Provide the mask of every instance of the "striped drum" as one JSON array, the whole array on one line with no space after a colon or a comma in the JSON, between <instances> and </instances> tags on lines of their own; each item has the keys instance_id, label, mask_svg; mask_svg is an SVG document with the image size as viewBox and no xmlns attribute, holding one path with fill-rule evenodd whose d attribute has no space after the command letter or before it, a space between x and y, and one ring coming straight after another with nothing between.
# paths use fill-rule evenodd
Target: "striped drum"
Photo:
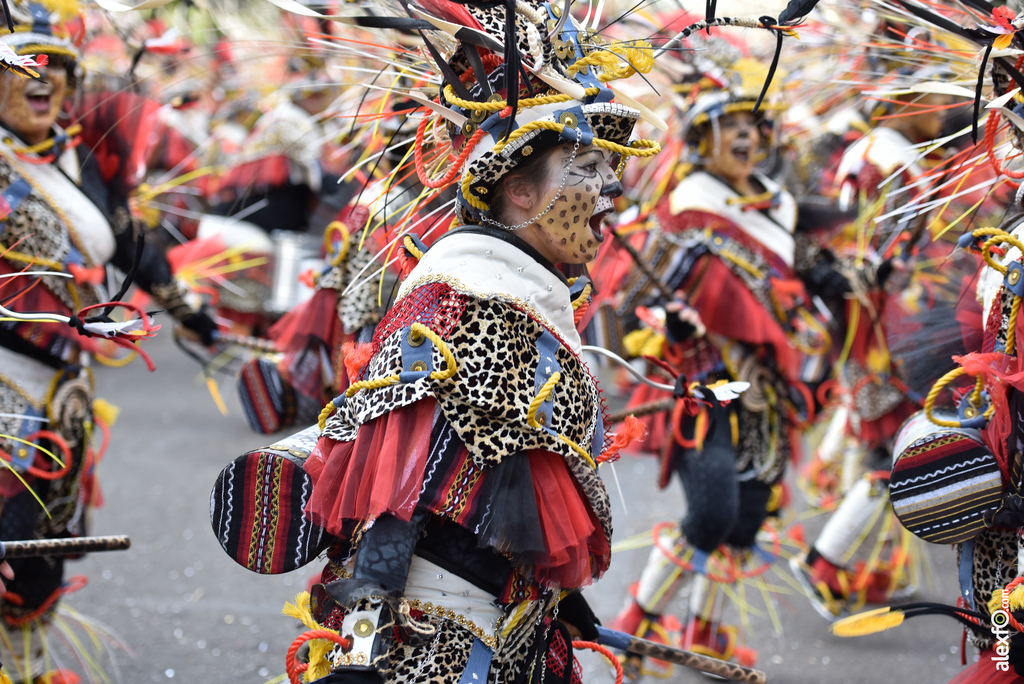
<instances>
[{"instance_id":1,"label":"striped drum","mask_svg":"<svg viewBox=\"0 0 1024 684\"><path fill-rule=\"evenodd\" d=\"M940 427L929 420L923 411L918 411L905 422L896 437L895 460L889 487L893 508L901 523L916 535L929 542L946 544L963 542L973 537L986 527L985 518L999 508L1003 493L1001 473L996 459L982 441L980 431L973 429ZM934 411L935 418L955 421L956 415L952 411Z\"/></svg>"}]
</instances>

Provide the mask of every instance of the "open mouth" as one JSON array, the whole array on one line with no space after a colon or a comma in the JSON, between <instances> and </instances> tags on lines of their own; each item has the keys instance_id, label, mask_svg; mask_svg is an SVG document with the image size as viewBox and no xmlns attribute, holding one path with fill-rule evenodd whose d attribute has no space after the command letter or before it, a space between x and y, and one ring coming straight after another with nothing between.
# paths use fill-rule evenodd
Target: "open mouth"
<instances>
[{"instance_id":1,"label":"open mouth","mask_svg":"<svg viewBox=\"0 0 1024 684\"><path fill-rule=\"evenodd\" d=\"M31 81L25 85L25 97L31 109L35 112L41 114L46 114L50 112L53 92L53 85L37 81Z\"/></svg>"},{"instance_id":2,"label":"open mouth","mask_svg":"<svg viewBox=\"0 0 1024 684\"><path fill-rule=\"evenodd\" d=\"M745 163L751 159L753 154L753 146L749 140L738 140L732 144L730 150L731 154L738 160Z\"/></svg>"},{"instance_id":3,"label":"open mouth","mask_svg":"<svg viewBox=\"0 0 1024 684\"><path fill-rule=\"evenodd\" d=\"M603 225L604 220L615 209L612 200L602 195L598 197L595 207L595 209L588 222L593 235L599 243L604 240Z\"/></svg>"}]
</instances>

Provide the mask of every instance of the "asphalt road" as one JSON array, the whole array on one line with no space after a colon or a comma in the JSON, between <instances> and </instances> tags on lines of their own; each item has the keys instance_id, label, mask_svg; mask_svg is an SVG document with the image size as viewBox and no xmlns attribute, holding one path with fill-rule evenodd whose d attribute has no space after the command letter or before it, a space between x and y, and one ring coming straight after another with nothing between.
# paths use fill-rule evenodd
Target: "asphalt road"
<instances>
[{"instance_id":1,"label":"asphalt road","mask_svg":"<svg viewBox=\"0 0 1024 684\"><path fill-rule=\"evenodd\" d=\"M93 515L93 534L130 534L133 544L129 551L94 555L69 564L69 573L89 576L89 586L67 598L67 604L107 625L129 649L113 652L119 681L132 683L184 681L190 684L232 682L261 683L284 672L285 651L300 631L294 621L279 614L284 602L303 589L315 569L311 566L285 576L258 576L234 564L219 547L209 525L209 493L221 467L242 452L273 442L247 430L232 386L223 387L231 415L221 416L198 377L198 367L173 347L167 330L146 345L158 365L151 374L138 362L124 369L96 368L98 393L122 409L100 474L107 503ZM753 615L746 630L746 642L760 651L759 664L773 682L947 682L960 671L960 630L950 619L922 617L886 633L857 639L836 639L802 596L791 592L774 597L783 631L776 634L768 617ZM655 490L655 463L648 459L627 457L616 466L625 505L609 473L605 477L613 496L617 541L649 530L658 521L678 519L684 502L678 484L659 494ZM616 614L648 553L645 548L618 552L606 577L585 591L600 618L607 620ZM919 599L951 603L956 597L954 553L946 547L929 547L935 583L919 592ZM611 670L595 656L585 656L588 683L611 684ZM699 675L676 669L672 681L706 681ZM763 608L764 602L753 596L751 606Z\"/></svg>"}]
</instances>

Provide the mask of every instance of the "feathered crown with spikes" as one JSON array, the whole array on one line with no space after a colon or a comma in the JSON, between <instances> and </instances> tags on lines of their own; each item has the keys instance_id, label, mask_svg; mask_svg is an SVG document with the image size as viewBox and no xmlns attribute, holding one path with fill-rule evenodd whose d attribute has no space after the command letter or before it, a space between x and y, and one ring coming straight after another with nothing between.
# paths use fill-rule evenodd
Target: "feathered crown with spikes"
<instances>
[{"instance_id":1,"label":"feathered crown with spikes","mask_svg":"<svg viewBox=\"0 0 1024 684\"><path fill-rule=\"evenodd\" d=\"M611 42L580 26L565 6L534 0L518 0L501 5L465 6L439 0L427 0L412 12L456 38L457 45L446 58L425 38L427 47L444 77L435 109L442 119L421 120L416 138L416 162L421 181L430 187L457 180L460 220L473 223L497 223L490 214L490 200L498 181L530 157L556 144L595 145L620 155L622 165L630 156L651 157L661 150L659 144L650 140L630 140L635 123L643 116L641 108L624 103L610 84L614 81L650 71L654 64L652 46L645 41ZM455 160L443 174L433 175L423 164L423 141L438 134L441 126L450 143Z\"/></svg>"},{"instance_id":2,"label":"feathered crown with spikes","mask_svg":"<svg viewBox=\"0 0 1024 684\"><path fill-rule=\"evenodd\" d=\"M79 10L77 2L58 0L15 2L11 0L2 0L2 8L8 30L0 35L0 43L10 47L19 54L39 53L64 56L76 60L80 57L79 51L69 37L65 28L65 22L75 17Z\"/></svg>"}]
</instances>

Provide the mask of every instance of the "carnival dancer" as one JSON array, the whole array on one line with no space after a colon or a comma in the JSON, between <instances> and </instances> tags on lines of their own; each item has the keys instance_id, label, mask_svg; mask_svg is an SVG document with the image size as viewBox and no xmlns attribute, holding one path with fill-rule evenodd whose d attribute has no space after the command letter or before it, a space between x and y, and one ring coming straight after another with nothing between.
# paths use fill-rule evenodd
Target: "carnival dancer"
<instances>
[{"instance_id":1,"label":"carnival dancer","mask_svg":"<svg viewBox=\"0 0 1024 684\"><path fill-rule=\"evenodd\" d=\"M939 321L922 331L922 336L942 335L948 327L964 326L964 338L978 340L971 353L953 358L958 366L938 380L925 397L923 411L911 417L897 433L889 492L895 513L911 532L929 542L956 545L959 589L956 605L914 603L867 611L835 623L832 630L839 636L859 636L889 629L912 617L937 614L951 616L965 627L965 638L980 651L980 657L952 681L958 684L1017 682L1024 676L1024 599L1023 517L1021 503L1022 433L1022 328L1019 314L1022 298L1022 192L1018 189L1010 214L998 227L969 228L958 240L959 247L982 256L975 286L961 301L956 320ZM1020 63L1011 56L992 58L992 103L985 121L985 158L997 174L1015 184L1024 174L1006 167L1004 157L1024 149L1024 134L1013 111L1022 105ZM923 20L984 47L983 69L993 48L1021 47L1016 25L1021 21L1009 8L1000 7L976 26L961 27L927 10L917 14ZM995 143L1008 128L1008 146Z\"/></svg>"},{"instance_id":2,"label":"carnival dancer","mask_svg":"<svg viewBox=\"0 0 1024 684\"><path fill-rule=\"evenodd\" d=\"M754 169L769 139L768 104L754 115L755 98L742 81L761 83L749 77L750 63L741 59L727 88L702 92L683 115L681 126L693 168L655 210L659 226L649 237L641 258L651 266L635 273L620 290L629 295L620 308L664 307L666 337L662 357L676 373L700 382L729 379L750 382L752 387L728 406L692 416L676 413L658 433L664 434L660 486L666 486L673 472L678 475L686 495L687 510L675 541L666 534L657 539L631 601L614 622L616 628L641 635L654 632L682 587L690 580L689 618L685 621L681 647L751 664L757 652L738 645L737 627L721 624L711 577L721 582L733 581L711 559L722 544L736 550L745 567L768 566L773 560L756 542L777 496L777 488L791 455L796 406L806 402L794 389L800 382L803 351L820 356L827 348L826 335L807 310L810 300L797 274L796 207L793 197L777 183ZM655 398L646 392L629 400L631 407Z\"/></svg>"},{"instance_id":3,"label":"carnival dancer","mask_svg":"<svg viewBox=\"0 0 1024 684\"><path fill-rule=\"evenodd\" d=\"M872 108L879 124L845 151L836 174L840 207L857 209L861 217L855 225L872 235L830 239L827 248L836 254L851 286L827 304L844 312L846 339L838 355L836 373L846 398L833 414L834 433L848 435L861 455L858 465L842 454L842 440L826 440L824 460L859 469L857 476L843 475L852 484L803 558L791 558L791 568L817 612L828 621L863 603L883 603L911 596L917 588L911 554L905 544L913 539L896 526L885 545L902 551L889 555L858 553L888 505L887 486L895 434L902 422L919 408L913 392L902 380L890 353L890 328L910 314L902 299L908 278L887 289L887 282L894 269L904 272L912 268L910 258L922 236L930 213L910 210L928 197L923 144L941 137L951 97L917 90L923 83L949 75L935 66L901 76L887 87L896 91L891 97L876 91L873 96L882 103ZM879 561L866 564L864 556L877 555ZM928 250L943 250L942 245L928 246Z\"/></svg>"},{"instance_id":4,"label":"carnival dancer","mask_svg":"<svg viewBox=\"0 0 1024 684\"><path fill-rule=\"evenodd\" d=\"M369 356L354 384L324 410L323 434L304 467L315 484L305 514L337 539L319 584L292 610L312 628L333 630L333 643L313 642L306 664L289 660L290 679L333 681L578 681L567 623L584 635L596 635L592 615L576 589L604 573L610 558L611 521L608 498L597 469L607 440L598 389L580 355L581 341L575 326L592 289L586 277L567 278L558 265L582 264L593 259L604 236L602 222L622 188L618 175L629 156L652 157L660 148L654 141L629 139L641 112L617 103L606 82L652 68L651 47L643 42L605 43L594 33L584 40L574 19L558 4L528 2L484 8L441 1L416 10L460 37L454 52L435 65L445 74L438 100L428 108L444 117L420 119L414 156L422 184L437 190L457 179L454 227L426 250L409 235L402 244L418 260L365 351ZM438 38L428 31L428 47Z\"/></svg>"},{"instance_id":5,"label":"carnival dancer","mask_svg":"<svg viewBox=\"0 0 1024 684\"><path fill-rule=\"evenodd\" d=\"M134 282L149 291L156 302L209 344L214 322L188 305L161 252L135 239L126 197L110 193L87 149L77 147L76 131L59 128L56 120L78 80L77 51L61 29L68 16L55 13L62 8L75 16L76 10L63 3L53 12L41 3L9 3L17 31L0 35L0 46L22 55L37 55L39 79L31 79L7 69L0 79L0 180L4 209L0 233L0 274L33 273L8 280L3 305L9 310L28 315L28 320L6 319L0 326L1 456L10 464L3 474L0 540L59 538L84 535L90 508L98 499L93 431L111 417L94 411L92 379L87 363L97 344L69 325L33 319L33 312L59 312L86 330L78 312L112 298L106 286L106 265L112 264L134 277ZM43 674L45 635L63 594L76 588L65 584L63 557L45 557L10 561L15 573L0 603L0 658L13 680L28 682ZM43 453L57 454L60 465Z\"/></svg>"}]
</instances>

